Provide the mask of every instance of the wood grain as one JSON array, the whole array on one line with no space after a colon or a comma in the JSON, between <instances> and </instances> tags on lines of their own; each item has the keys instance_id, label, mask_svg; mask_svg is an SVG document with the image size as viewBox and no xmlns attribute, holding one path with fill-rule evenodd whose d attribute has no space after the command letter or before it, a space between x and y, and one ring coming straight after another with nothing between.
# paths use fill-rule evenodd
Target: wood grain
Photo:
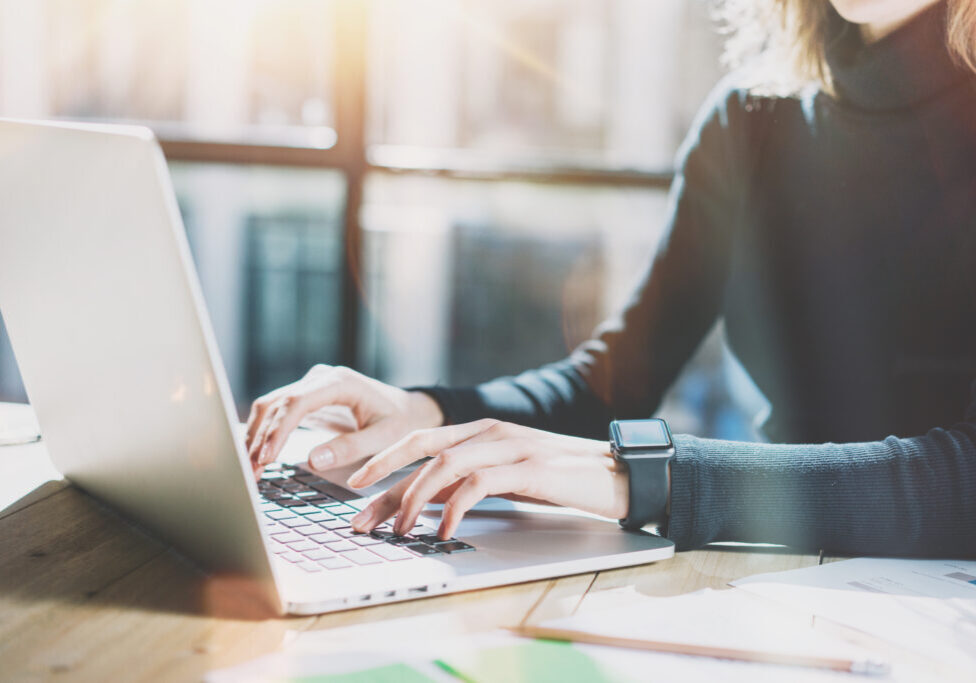
<instances>
[{"instance_id":1,"label":"wood grain","mask_svg":"<svg viewBox=\"0 0 976 683\"><path fill-rule=\"evenodd\" d=\"M435 638L473 634L572 614L585 606L588 596L628 585L646 595L674 595L707 587L724 588L729 581L749 574L816 565L817 556L712 550L681 553L671 560L644 566L546 580L302 618L270 618L253 612L234 585L203 574L191 563L56 477L41 444L5 450L0 457L0 475L6 483L0 494L0 671L4 680L79 680L176 681L199 680L210 670L232 666L280 649L300 633L314 641L322 653L374 648L388 639L419 636Z\"/></svg>"}]
</instances>

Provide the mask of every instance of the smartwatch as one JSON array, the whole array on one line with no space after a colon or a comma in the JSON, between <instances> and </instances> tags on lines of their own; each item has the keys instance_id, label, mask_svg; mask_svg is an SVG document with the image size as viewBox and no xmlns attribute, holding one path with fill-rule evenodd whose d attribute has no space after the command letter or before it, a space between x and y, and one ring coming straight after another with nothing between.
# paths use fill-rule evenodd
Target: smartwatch
<instances>
[{"instance_id":1,"label":"smartwatch","mask_svg":"<svg viewBox=\"0 0 976 683\"><path fill-rule=\"evenodd\" d=\"M623 529L639 529L648 523L656 523L664 534L666 534L669 509L670 479L669 474L670 462L675 454L675 447L667 424L662 418L639 420L615 420L610 423L610 447L614 459L628 470L628 493L629 503L627 517L618 521Z\"/></svg>"}]
</instances>

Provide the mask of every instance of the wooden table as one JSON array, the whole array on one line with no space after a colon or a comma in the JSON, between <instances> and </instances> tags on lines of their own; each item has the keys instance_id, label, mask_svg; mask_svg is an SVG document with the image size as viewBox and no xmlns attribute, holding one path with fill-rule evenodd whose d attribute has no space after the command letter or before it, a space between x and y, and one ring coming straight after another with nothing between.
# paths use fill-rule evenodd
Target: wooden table
<instances>
[{"instance_id":1,"label":"wooden table","mask_svg":"<svg viewBox=\"0 0 976 683\"><path fill-rule=\"evenodd\" d=\"M199 680L207 671L236 664L279 649L296 632L328 629L330 648L364 647L389 620L415 616L428 637L473 633L572 613L589 593L629 585L648 595L674 595L706 587L725 588L729 580L755 573L815 565L817 556L713 550L680 553L671 561L625 569L580 575L309 617L277 619L252 618L236 609L232 597L214 589L207 577L175 552L136 529L64 481L53 468L42 443L0 448L0 678L7 680Z\"/></svg>"}]
</instances>

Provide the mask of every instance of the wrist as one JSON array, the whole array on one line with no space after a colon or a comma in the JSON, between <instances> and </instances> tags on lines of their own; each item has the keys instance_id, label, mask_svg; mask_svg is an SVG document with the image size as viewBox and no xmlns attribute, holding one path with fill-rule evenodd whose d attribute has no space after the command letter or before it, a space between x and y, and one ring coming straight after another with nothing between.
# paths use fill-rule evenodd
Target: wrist
<instances>
[{"instance_id":1,"label":"wrist","mask_svg":"<svg viewBox=\"0 0 976 683\"><path fill-rule=\"evenodd\" d=\"M420 429L438 427L444 425L445 417L438 403L429 395L420 391L408 391L408 420L412 429Z\"/></svg>"},{"instance_id":2,"label":"wrist","mask_svg":"<svg viewBox=\"0 0 976 683\"><path fill-rule=\"evenodd\" d=\"M626 469L614 460L611 472L612 480L612 502L611 509L606 516L612 519L624 519L628 516L629 510L629 475Z\"/></svg>"}]
</instances>

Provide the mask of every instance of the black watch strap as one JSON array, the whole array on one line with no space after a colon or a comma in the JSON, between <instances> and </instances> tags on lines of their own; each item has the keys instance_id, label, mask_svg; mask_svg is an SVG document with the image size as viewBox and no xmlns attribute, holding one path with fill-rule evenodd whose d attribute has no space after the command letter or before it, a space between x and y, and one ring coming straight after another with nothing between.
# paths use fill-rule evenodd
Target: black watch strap
<instances>
[{"instance_id":1,"label":"black watch strap","mask_svg":"<svg viewBox=\"0 0 976 683\"><path fill-rule=\"evenodd\" d=\"M662 534L666 535L668 518L669 480L670 457L659 455L645 457L630 455L625 459L617 458L628 470L628 494L629 504L627 517L618 521L624 529L639 529L647 524L655 523L661 528Z\"/></svg>"},{"instance_id":2,"label":"black watch strap","mask_svg":"<svg viewBox=\"0 0 976 683\"><path fill-rule=\"evenodd\" d=\"M619 435L620 431L611 426L611 448L614 458L628 471L628 515L623 519L619 520L620 526L626 529L639 529L645 525L652 523L658 525L662 534L667 534L668 513L670 489L670 464L675 452L666 423L663 430L667 437L667 446L645 449L628 447L618 441L615 432Z\"/></svg>"}]
</instances>

